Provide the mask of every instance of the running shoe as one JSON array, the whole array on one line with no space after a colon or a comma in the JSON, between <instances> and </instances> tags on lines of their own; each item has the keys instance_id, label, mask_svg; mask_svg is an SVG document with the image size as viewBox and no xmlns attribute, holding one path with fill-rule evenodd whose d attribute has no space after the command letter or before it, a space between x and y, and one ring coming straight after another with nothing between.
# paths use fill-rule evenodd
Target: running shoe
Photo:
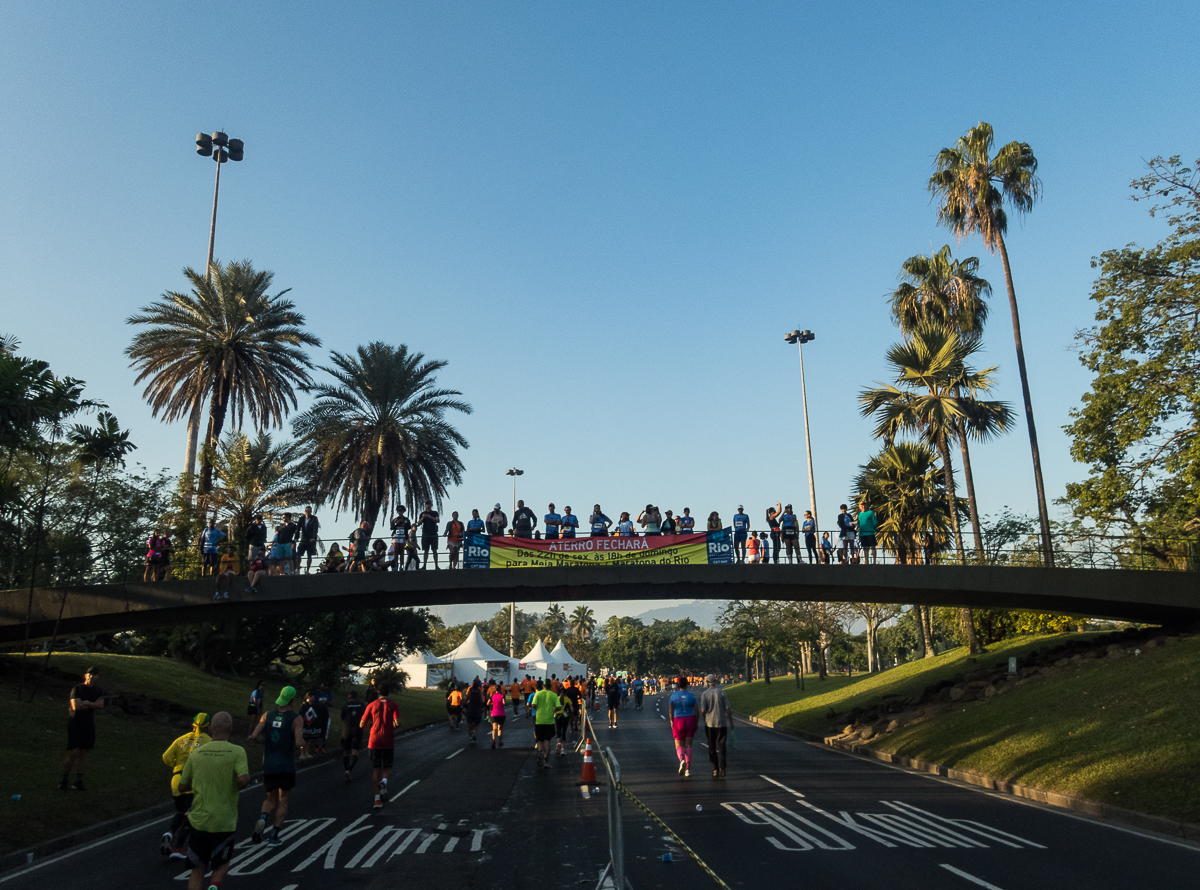
<instances>
[{"instance_id":1,"label":"running shoe","mask_svg":"<svg viewBox=\"0 0 1200 890\"><path fill-rule=\"evenodd\" d=\"M69 791L69 780L65 775L58 786L61 791Z\"/></svg>"},{"instance_id":2,"label":"running shoe","mask_svg":"<svg viewBox=\"0 0 1200 890\"><path fill-rule=\"evenodd\" d=\"M72 786L75 790L80 791L84 791L86 790L83 782L81 778L78 778Z\"/></svg>"},{"instance_id":3,"label":"running shoe","mask_svg":"<svg viewBox=\"0 0 1200 890\"><path fill-rule=\"evenodd\" d=\"M263 835L266 827L265 818L260 817L256 823L252 833L252 843L257 844L262 843L263 839Z\"/></svg>"},{"instance_id":4,"label":"running shoe","mask_svg":"<svg viewBox=\"0 0 1200 890\"><path fill-rule=\"evenodd\" d=\"M494 738L491 742L491 748L494 749L496 748L496 741Z\"/></svg>"},{"instance_id":5,"label":"running shoe","mask_svg":"<svg viewBox=\"0 0 1200 890\"><path fill-rule=\"evenodd\" d=\"M228 600L229 598L228 592L224 592L221 597L224 600Z\"/></svg>"},{"instance_id":6,"label":"running shoe","mask_svg":"<svg viewBox=\"0 0 1200 890\"><path fill-rule=\"evenodd\" d=\"M685 762L682 758L679 762L678 771L678 775L683 775L686 767Z\"/></svg>"},{"instance_id":7,"label":"running shoe","mask_svg":"<svg viewBox=\"0 0 1200 890\"><path fill-rule=\"evenodd\" d=\"M690 768L685 768L684 772L684 776L686 777L690 777Z\"/></svg>"},{"instance_id":8,"label":"running shoe","mask_svg":"<svg viewBox=\"0 0 1200 890\"><path fill-rule=\"evenodd\" d=\"M253 587L248 587L247 592L248 594L253 595L257 593L256 589Z\"/></svg>"},{"instance_id":9,"label":"running shoe","mask_svg":"<svg viewBox=\"0 0 1200 890\"><path fill-rule=\"evenodd\" d=\"M383 806L383 802L380 796L376 794L373 804L373 809L381 809Z\"/></svg>"},{"instance_id":10,"label":"running shoe","mask_svg":"<svg viewBox=\"0 0 1200 890\"><path fill-rule=\"evenodd\" d=\"M163 833L160 844L159 850L161 855L168 856L172 853L173 847L173 837L172 832L168 831Z\"/></svg>"},{"instance_id":11,"label":"running shoe","mask_svg":"<svg viewBox=\"0 0 1200 890\"><path fill-rule=\"evenodd\" d=\"M344 782L348 785L351 781L351 775L349 770L344 770Z\"/></svg>"},{"instance_id":12,"label":"running shoe","mask_svg":"<svg viewBox=\"0 0 1200 890\"><path fill-rule=\"evenodd\" d=\"M719 770L715 768L712 771L712 777L715 779L719 777Z\"/></svg>"},{"instance_id":13,"label":"running shoe","mask_svg":"<svg viewBox=\"0 0 1200 890\"><path fill-rule=\"evenodd\" d=\"M188 859L187 854L185 849L181 847L173 848L169 858L173 861L182 861Z\"/></svg>"},{"instance_id":14,"label":"running shoe","mask_svg":"<svg viewBox=\"0 0 1200 890\"><path fill-rule=\"evenodd\" d=\"M280 838L275 834L273 834L265 840L269 847L277 847L282 846L282 842Z\"/></svg>"},{"instance_id":15,"label":"running shoe","mask_svg":"<svg viewBox=\"0 0 1200 890\"><path fill-rule=\"evenodd\" d=\"M218 591L214 593L214 598L213 596L214 601L220 600L221 598L221 593L222 592Z\"/></svg>"},{"instance_id":16,"label":"running shoe","mask_svg":"<svg viewBox=\"0 0 1200 890\"><path fill-rule=\"evenodd\" d=\"M720 776L721 778L725 778L726 774L726 768L721 766L720 771Z\"/></svg>"},{"instance_id":17,"label":"running shoe","mask_svg":"<svg viewBox=\"0 0 1200 890\"><path fill-rule=\"evenodd\" d=\"M501 749L502 748L504 744L502 740L501 739L498 743L498 745Z\"/></svg>"}]
</instances>

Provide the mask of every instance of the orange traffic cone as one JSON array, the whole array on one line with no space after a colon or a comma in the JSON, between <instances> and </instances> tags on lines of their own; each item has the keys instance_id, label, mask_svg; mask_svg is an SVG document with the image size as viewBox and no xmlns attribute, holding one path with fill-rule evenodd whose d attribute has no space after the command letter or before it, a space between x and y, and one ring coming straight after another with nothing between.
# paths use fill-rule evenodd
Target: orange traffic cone
<instances>
[{"instance_id":1,"label":"orange traffic cone","mask_svg":"<svg viewBox=\"0 0 1200 890\"><path fill-rule=\"evenodd\" d=\"M594 785L597 781L596 772L593 757L593 750L590 738L585 745L581 777L579 785Z\"/></svg>"}]
</instances>

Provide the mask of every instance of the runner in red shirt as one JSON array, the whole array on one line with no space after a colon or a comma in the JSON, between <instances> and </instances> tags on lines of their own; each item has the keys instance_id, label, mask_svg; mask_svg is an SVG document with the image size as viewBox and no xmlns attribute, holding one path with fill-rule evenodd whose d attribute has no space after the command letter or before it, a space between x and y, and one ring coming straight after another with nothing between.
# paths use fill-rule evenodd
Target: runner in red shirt
<instances>
[{"instance_id":1,"label":"runner in red shirt","mask_svg":"<svg viewBox=\"0 0 1200 890\"><path fill-rule=\"evenodd\" d=\"M368 747L372 768L372 776L375 786L374 808L381 808L387 796L388 780L393 766L395 729L401 726L398 706L389 697L392 687L386 683L379 686L380 697L367 705L360 720L360 725L368 734Z\"/></svg>"}]
</instances>

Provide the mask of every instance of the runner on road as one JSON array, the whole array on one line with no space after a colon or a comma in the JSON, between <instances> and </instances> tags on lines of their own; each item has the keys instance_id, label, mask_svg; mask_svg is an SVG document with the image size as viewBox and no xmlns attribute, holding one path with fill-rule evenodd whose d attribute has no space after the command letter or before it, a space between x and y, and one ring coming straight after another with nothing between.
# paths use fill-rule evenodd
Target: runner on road
<instances>
[{"instance_id":1,"label":"runner on road","mask_svg":"<svg viewBox=\"0 0 1200 890\"><path fill-rule=\"evenodd\" d=\"M572 710L572 700L566 693L566 689L561 689L557 695L559 702L554 711L554 717L557 755L561 757L565 754L565 746L569 744L569 735Z\"/></svg>"},{"instance_id":2,"label":"runner on road","mask_svg":"<svg viewBox=\"0 0 1200 890\"><path fill-rule=\"evenodd\" d=\"M280 846L279 832L287 816L289 793L295 787L296 771L296 751L303 746L303 723L293 706L297 691L291 686L285 686L276 701L277 707L264 715L250 736L252 741L262 737L264 745L262 785L266 796L252 835L252 843L261 843L265 837L269 846ZM273 824L268 835L266 824L273 814Z\"/></svg>"},{"instance_id":3,"label":"runner on road","mask_svg":"<svg viewBox=\"0 0 1200 890\"><path fill-rule=\"evenodd\" d=\"M503 747L503 731L506 718L506 710L504 690L504 686L498 686L493 688L490 698L490 712L492 727L492 748Z\"/></svg>"},{"instance_id":4,"label":"runner on road","mask_svg":"<svg viewBox=\"0 0 1200 890\"><path fill-rule=\"evenodd\" d=\"M609 678L606 688L608 728L617 728L617 712L621 704L621 689L619 681L615 678Z\"/></svg>"},{"instance_id":5,"label":"runner on road","mask_svg":"<svg viewBox=\"0 0 1200 890\"><path fill-rule=\"evenodd\" d=\"M395 729L401 726L399 708L389 697L391 690L390 684L385 683L380 686L380 696L364 709L360 724L364 730L368 730L368 746L372 767L372 777L375 789L373 809L381 808L388 795L388 782L394 761Z\"/></svg>"},{"instance_id":6,"label":"runner on road","mask_svg":"<svg viewBox=\"0 0 1200 890\"><path fill-rule=\"evenodd\" d=\"M537 680L536 691L533 698L535 741L538 758L537 766L541 768L549 768L549 758L550 744L555 735L555 709L560 707L559 696L549 689L545 688L542 680Z\"/></svg>"},{"instance_id":7,"label":"runner on road","mask_svg":"<svg viewBox=\"0 0 1200 890\"><path fill-rule=\"evenodd\" d=\"M184 768L192 751L212 740L206 731L209 727L209 715L203 712L195 714L192 730L176 739L162 756L163 762L172 769L171 789L176 812L173 817L168 830L163 834L160 845L160 852L174 859L186 859L187 813L193 801L193 793L181 791L179 787Z\"/></svg>"},{"instance_id":8,"label":"runner on road","mask_svg":"<svg viewBox=\"0 0 1200 890\"><path fill-rule=\"evenodd\" d=\"M470 743L476 743L476 731L482 720L485 701L479 678L475 677L471 685L466 692L464 704L466 715L466 721Z\"/></svg>"},{"instance_id":9,"label":"runner on road","mask_svg":"<svg viewBox=\"0 0 1200 890\"><path fill-rule=\"evenodd\" d=\"M459 688L452 682L446 697L447 705L448 719L451 730L461 729L462 717L463 694Z\"/></svg>"},{"instance_id":10,"label":"runner on road","mask_svg":"<svg viewBox=\"0 0 1200 890\"><path fill-rule=\"evenodd\" d=\"M678 773L686 777L690 776L690 769L692 742L697 730L696 697L688 689L688 679L680 675L676 680L677 690L671 695L668 705L668 718L671 725L679 762Z\"/></svg>"},{"instance_id":11,"label":"runner on road","mask_svg":"<svg viewBox=\"0 0 1200 890\"><path fill-rule=\"evenodd\" d=\"M514 678L512 683L508 688L514 712L514 718L519 716L519 710L522 697L520 683Z\"/></svg>"},{"instance_id":12,"label":"runner on road","mask_svg":"<svg viewBox=\"0 0 1200 890\"><path fill-rule=\"evenodd\" d=\"M187 857L194 864L188 880L188 890L200 890L218 888L229 869L238 817L239 790L248 787L250 781L247 757L244 749L228 742L234 720L229 713L222 711L214 715L211 722L212 740L193 751L184 767L179 784L181 791L192 794L193 802L188 817L189 825ZM205 874L210 868L212 872L205 883Z\"/></svg>"},{"instance_id":13,"label":"runner on road","mask_svg":"<svg viewBox=\"0 0 1200 890\"><path fill-rule=\"evenodd\" d=\"M719 687L717 678L713 673L706 676L707 687L700 696L699 707L700 713L704 720L713 778L724 777L726 773L726 754L728 733L732 726L732 710L726 693Z\"/></svg>"},{"instance_id":14,"label":"runner on road","mask_svg":"<svg viewBox=\"0 0 1200 890\"><path fill-rule=\"evenodd\" d=\"M341 710L342 734L341 744L343 751L344 781L348 784L351 780L351 774L358 760L358 753L362 746L362 734L361 719L365 706L358 698L357 692L353 689L347 692L347 701Z\"/></svg>"}]
</instances>

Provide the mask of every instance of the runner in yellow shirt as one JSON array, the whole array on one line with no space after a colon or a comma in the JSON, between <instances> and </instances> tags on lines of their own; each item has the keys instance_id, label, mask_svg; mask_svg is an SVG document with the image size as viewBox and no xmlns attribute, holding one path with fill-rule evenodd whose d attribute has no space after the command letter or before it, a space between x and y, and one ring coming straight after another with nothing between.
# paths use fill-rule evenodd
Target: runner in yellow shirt
<instances>
[{"instance_id":1,"label":"runner in yellow shirt","mask_svg":"<svg viewBox=\"0 0 1200 890\"><path fill-rule=\"evenodd\" d=\"M193 802L193 793L179 789L180 777L191 754L195 749L211 741L207 731L210 721L209 715L203 711L195 715L191 732L177 738L162 756L164 763L172 769L171 788L176 811L173 817L168 830L163 833L160 845L160 853L176 860L186 859L186 844L188 829L187 814Z\"/></svg>"}]
</instances>

